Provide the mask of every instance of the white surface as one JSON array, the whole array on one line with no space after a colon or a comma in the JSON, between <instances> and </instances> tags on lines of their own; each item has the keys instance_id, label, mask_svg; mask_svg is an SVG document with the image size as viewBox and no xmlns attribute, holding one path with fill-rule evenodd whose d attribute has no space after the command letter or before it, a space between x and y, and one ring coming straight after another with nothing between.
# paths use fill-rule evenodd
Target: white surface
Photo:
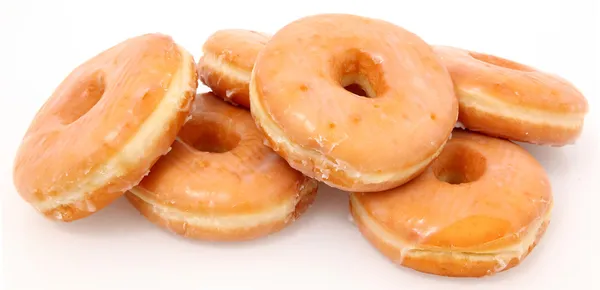
<instances>
[{"instance_id":1,"label":"white surface","mask_svg":"<svg viewBox=\"0 0 600 290\"><path fill-rule=\"evenodd\" d=\"M4 138L1 143L2 238L4 289L316 289L598 289L598 266L600 179L597 172L600 161L598 75L598 1L376 1L277 1L267 4L256 1L130 1L14 1L0 3L0 58L1 118ZM367 243L348 219L347 196L323 186L316 204L297 223L273 236L251 242L219 244L184 240L150 224L122 199L90 218L70 224L53 223L40 216L17 195L12 184L11 167L15 150L33 115L60 81L77 65L104 49L132 36L149 32L168 33L198 57L204 39L218 28L244 28L272 32L296 18L320 12L345 12L380 18L394 22L416 33L430 43L453 45L496 54L558 74L572 81L588 98L591 109L584 132L576 145L558 149L527 146L548 171L554 189L556 204L553 220L541 243L519 267L492 277L480 279L453 279L421 274L392 264Z\"/></svg>"}]
</instances>

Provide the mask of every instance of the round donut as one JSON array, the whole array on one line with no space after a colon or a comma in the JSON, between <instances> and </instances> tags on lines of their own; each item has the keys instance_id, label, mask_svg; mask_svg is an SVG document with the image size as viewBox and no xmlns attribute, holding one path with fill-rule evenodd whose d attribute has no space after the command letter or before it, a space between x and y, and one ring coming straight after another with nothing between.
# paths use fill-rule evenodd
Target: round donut
<instances>
[{"instance_id":1,"label":"round donut","mask_svg":"<svg viewBox=\"0 0 600 290\"><path fill-rule=\"evenodd\" d=\"M540 71L528 66L495 56L447 46L435 46L434 49L448 69L452 77L459 102L459 120L465 128L492 136L541 145L561 146L574 143L581 133L588 108L588 104L585 98L572 84L557 76Z\"/></svg>"},{"instance_id":2,"label":"round donut","mask_svg":"<svg viewBox=\"0 0 600 290\"><path fill-rule=\"evenodd\" d=\"M316 195L318 183L290 167L285 161L263 143L264 139L247 110L229 105L212 94L208 93L197 96L191 118L182 129L170 152L156 163L151 172L140 184L129 191L126 196L135 207L150 221L175 233L189 238L220 241L249 240L270 234L280 230L294 221L311 205Z\"/></svg>"},{"instance_id":3,"label":"round donut","mask_svg":"<svg viewBox=\"0 0 600 290\"><path fill-rule=\"evenodd\" d=\"M423 174L401 187L378 193L352 193L350 200L350 207L353 218L363 235L380 251L395 263L423 272L445 276L464 277L477 277L489 275L512 268L520 263L538 243L549 224L553 200L549 180L543 168L527 151L512 142L461 130L457 130L440 155Z\"/></svg>"},{"instance_id":4,"label":"round donut","mask_svg":"<svg viewBox=\"0 0 600 290\"><path fill-rule=\"evenodd\" d=\"M147 34L128 39L102 52L74 69L58 87L37 113L26 133L16 155L13 176L15 186L19 194L36 209L51 219L69 222L88 216L104 207L140 181L159 157L166 153L188 115L198 83L193 57L168 36L159 34Z\"/></svg>"},{"instance_id":5,"label":"round donut","mask_svg":"<svg viewBox=\"0 0 600 290\"><path fill-rule=\"evenodd\" d=\"M389 22L359 16L340 14L321 14L307 17L292 22L274 34L257 57L250 84L251 111L259 127L267 137L270 145L296 169L333 187L348 191L380 191L401 185L420 173L439 153L451 134L458 115L458 106L449 74L429 45L415 35ZM354 94L343 88L355 83L365 91L366 97Z\"/></svg>"},{"instance_id":6,"label":"round donut","mask_svg":"<svg viewBox=\"0 0 600 290\"><path fill-rule=\"evenodd\" d=\"M203 46L203 56L199 59L198 66L199 77L202 82L211 89L214 94L235 105L239 105L248 109L250 108L248 89L252 71L257 55L271 37L264 33L249 30L237 29L226 29L217 31L211 35L205 42Z\"/></svg>"}]
</instances>

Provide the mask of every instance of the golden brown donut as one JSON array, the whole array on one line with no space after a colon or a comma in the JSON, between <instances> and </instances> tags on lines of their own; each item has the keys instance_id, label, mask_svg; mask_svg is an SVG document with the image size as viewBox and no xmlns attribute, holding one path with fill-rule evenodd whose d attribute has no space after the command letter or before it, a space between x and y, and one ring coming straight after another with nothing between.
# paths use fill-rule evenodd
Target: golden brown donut
<instances>
[{"instance_id":1,"label":"golden brown donut","mask_svg":"<svg viewBox=\"0 0 600 290\"><path fill-rule=\"evenodd\" d=\"M197 96L191 118L182 129L170 152L156 163L151 172L140 184L127 193L127 198L150 221L175 233L189 238L226 241L254 239L280 230L294 221L312 204L317 192L317 182L292 169L283 159L263 144L264 140L248 111L227 104L212 94L208 93Z\"/></svg>"},{"instance_id":2,"label":"golden brown donut","mask_svg":"<svg viewBox=\"0 0 600 290\"><path fill-rule=\"evenodd\" d=\"M429 45L415 35L391 23L359 16L339 14L323 14L306 17L292 22L277 32L258 55L250 85L251 111L259 127L266 135L271 147L287 160L294 168L333 187L349 191L380 191L401 185L420 173L437 156L448 139L457 119L458 107L450 76ZM366 93L366 97L353 94L343 88L351 84L359 84Z\"/></svg>"},{"instance_id":3,"label":"golden brown donut","mask_svg":"<svg viewBox=\"0 0 600 290\"><path fill-rule=\"evenodd\" d=\"M378 193L351 193L350 207L353 218L364 236L379 250L395 263L423 272L445 276L476 277L494 274L516 266L524 259L540 240L549 222L553 201L549 180L542 166L525 150L512 142L465 131L457 130L440 155L424 173L401 187Z\"/></svg>"},{"instance_id":4,"label":"golden brown donut","mask_svg":"<svg viewBox=\"0 0 600 290\"><path fill-rule=\"evenodd\" d=\"M502 138L542 145L560 146L574 143L581 133L588 108L587 100L572 84L557 76L540 71L528 66L495 56L447 46L435 46L434 49L444 62L452 77L459 100L459 120L467 129Z\"/></svg>"},{"instance_id":5,"label":"golden brown donut","mask_svg":"<svg viewBox=\"0 0 600 290\"><path fill-rule=\"evenodd\" d=\"M67 222L85 217L101 209L140 181L159 157L166 153L188 115L198 82L193 57L168 36L157 34L147 34L126 40L106 50L74 69L58 87L38 112L24 136L16 157L14 167L14 183L19 194L36 209L50 218Z\"/></svg>"},{"instance_id":6,"label":"golden brown donut","mask_svg":"<svg viewBox=\"0 0 600 290\"><path fill-rule=\"evenodd\" d=\"M239 105L246 108L250 108L248 92L248 88L251 74L257 55L267 42L270 36L264 33L249 30L237 29L226 29L217 31L211 35L205 42L203 46L203 54L198 63L198 71L200 80L212 90L216 95L233 104Z\"/></svg>"}]
</instances>

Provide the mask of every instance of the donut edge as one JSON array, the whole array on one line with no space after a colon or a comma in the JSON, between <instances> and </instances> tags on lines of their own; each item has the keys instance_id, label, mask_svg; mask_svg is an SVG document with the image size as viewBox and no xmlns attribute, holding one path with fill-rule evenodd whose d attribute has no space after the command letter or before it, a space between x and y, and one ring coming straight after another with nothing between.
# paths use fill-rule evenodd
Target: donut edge
<instances>
[{"instance_id":1,"label":"donut edge","mask_svg":"<svg viewBox=\"0 0 600 290\"><path fill-rule=\"evenodd\" d=\"M491 54L484 53L462 48L444 45L432 45L435 52L441 59L448 58L444 63L451 74L459 104L459 119L464 125L466 129L495 137L544 146L560 147L574 144L580 136L583 130L585 116L589 111L589 105L584 95L571 83L559 76L545 72L525 64ZM569 94L576 94L577 101L570 104L572 110L561 111L541 108L536 106L503 100L502 94L496 96L483 92L490 85L476 85L470 82L468 86L463 86L462 80L480 69L494 74L494 69L516 71L514 69L491 63L473 57L473 53L502 59L525 68L526 72L521 72L516 76L524 80L535 79L538 85L560 90L561 86L570 88ZM467 74L455 80L454 70L469 70L471 74ZM551 84L546 85L545 81L553 80ZM515 95L520 95L515 90Z\"/></svg>"},{"instance_id":2,"label":"donut edge","mask_svg":"<svg viewBox=\"0 0 600 290\"><path fill-rule=\"evenodd\" d=\"M203 55L198 61L197 68L200 81L205 85L210 88L213 93L225 101L235 106L239 106L250 109L249 92L249 86L251 71L247 71L240 68L231 63L217 57L214 52L205 51Z\"/></svg>"},{"instance_id":3,"label":"donut edge","mask_svg":"<svg viewBox=\"0 0 600 290\"><path fill-rule=\"evenodd\" d=\"M467 129L495 137L503 138L519 142L524 142L537 145L560 147L574 144L580 136L583 130L585 113L562 114L521 107L498 100L486 95L475 93L464 89L456 88L459 101L459 120ZM502 112L512 112L507 114Z\"/></svg>"},{"instance_id":4,"label":"donut edge","mask_svg":"<svg viewBox=\"0 0 600 290\"><path fill-rule=\"evenodd\" d=\"M530 224L525 237L521 240L523 252L508 250L504 252L488 253L440 251L414 246L408 246L404 248L399 248L393 245L377 234L367 222L379 227L375 220L366 221L371 218L357 199L351 194L348 206L352 217L362 236L387 259L397 265L423 273L449 277L477 278L494 275L511 269L521 264L538 244L544 235L550 222L554 203L552 203L544 215ZM394 237L394 243L406 245L406 243ZM379 229L387 235L394 236L382 227ZM526 237L530 237L532 241L526 241ZM506 245L508 249L514 245Z\"/></svg>"},{"instance_id":5,"label":"donut edge","mask_svg":"<svg viewBox=\"0 0 600 290\"><path fill-rule=\"evenodd\" d=\"M205 215L195 212L183 211L155 203L138 192L134 188L125 194L126 198L135 209L150 222L157 226L182 237L197 240L228 242L252 240L268 236L282 230L290 225L302 216L312 205L316 198L319 186L317 181L308 177L304 177L298 188L297 194L280 206L286 213L270 220L260 222L252 226L244 226L227 228L227 229L215 227L194 225L194 222L186 222L185 218L181 219L176 219L165 217L165 215L173 214L180 215L196 215L191 218L207 219L211 219L214 224L220 224L219 218L226 218L231 217L242 218L246 220L251 219L242 215L233 215L225 216ZM277 208L270 211L255 213L261 215L268 215L272 212L277 212Z\"/></svg>"}]
</instances>

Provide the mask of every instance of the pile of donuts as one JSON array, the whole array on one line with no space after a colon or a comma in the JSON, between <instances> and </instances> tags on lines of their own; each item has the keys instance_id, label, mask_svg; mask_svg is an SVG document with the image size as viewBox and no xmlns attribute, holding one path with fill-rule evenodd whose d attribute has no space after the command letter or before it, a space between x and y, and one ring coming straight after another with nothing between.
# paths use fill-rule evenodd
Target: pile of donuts
<instances>
[{"instance_id":1,"label":"pile of donuts","mask_svg":"<svg viewBox=\"0 0 600 290\"><path fill-rule=\"evenodd\" d=\"M383 20L344 14L320 14L297 19L271 35L242 29L218 30L205 41L199 61L165 34L148 34L130 38L106 50L74 69L41 107L22 140L14 165L14 185L25 201L51 220L69 222L88 217L123 195L149 221L182 236L201 240L234 241L257 239L281 230L303 215L315 199L320 182L348 193L350 212L361 234L377 249L395 263L421 272L454 277L485 277L517 266L538 243L549 223L553 204L551 185L543 167L517 141L555 147L576 143L589 107L585 98L572 84L556 76L507 59L454 47L431 45L409 31ZM199 84L207 85L211 92L197 93Z\"/></svg>"}]
</instances>

